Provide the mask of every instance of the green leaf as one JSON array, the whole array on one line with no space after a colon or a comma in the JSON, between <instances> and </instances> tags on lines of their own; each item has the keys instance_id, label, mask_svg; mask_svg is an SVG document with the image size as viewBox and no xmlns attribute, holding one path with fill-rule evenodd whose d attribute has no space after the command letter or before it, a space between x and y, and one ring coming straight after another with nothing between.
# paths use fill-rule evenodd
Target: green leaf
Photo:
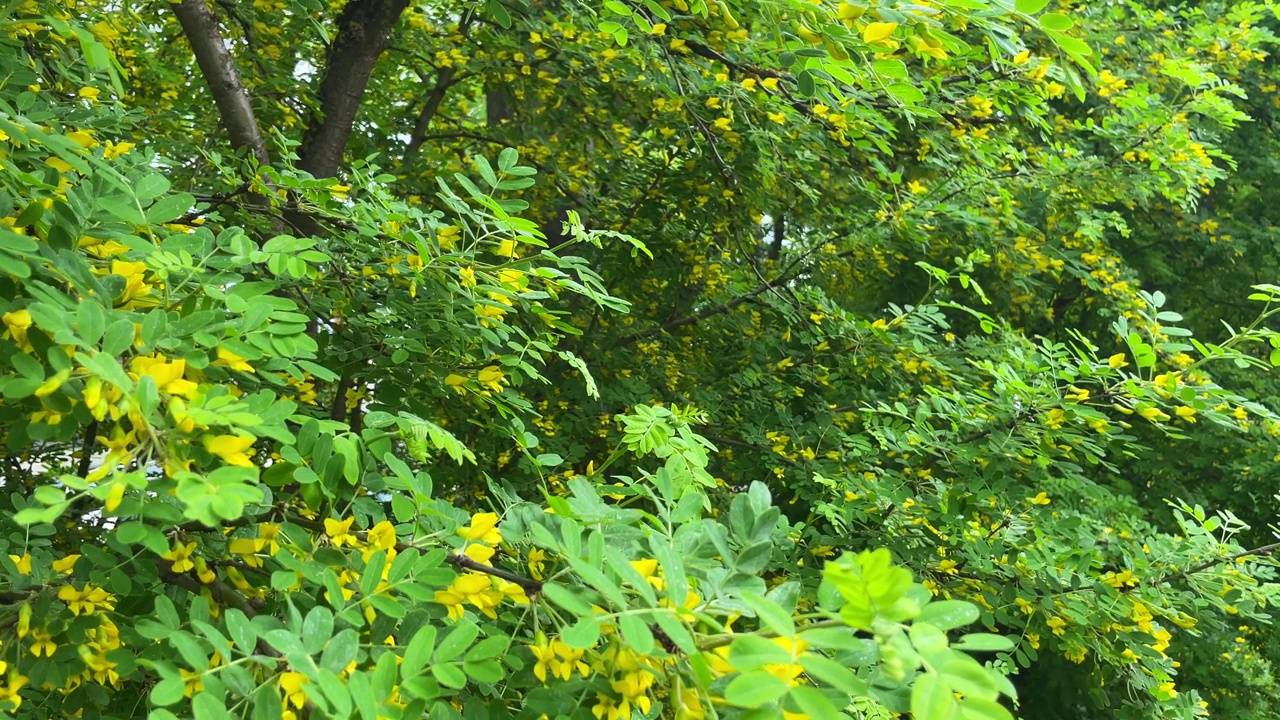
<instances>
[{"instance_id":1,"label":"green leaf","mask_svg":"<svg viewBox=\"0 0 1280 720\"><path fill-rule=\"evenodd\" d=\"M433 652L437 635L437 628L432 625L425 625L417 630L406 648L400 668L401 676L407 678L417 676L427 665Z\"/></svg>"},{"instance_id":2,"label":"green leaf","mask_svg":"<svg viewBox=\"0 0 1280 720\"><path fill-rule=\"evenodd\" d=\"M231 720L231 716L223 702L219 700L211 693L206 692L197 694L193 697L192 708L196 720Z\"/></svg>"},{"instance_id":3,"label":"green leaf","mask_svg":"<svg viewBox=\"0 0 1280 720\"><path fill-rule=\"evenodd\" d=\"M909 634L912 643L918 652L925 654L941 652L947 648L948 642L946 635L943 631L933 625L926 622L917 621L910 627Z\"/></svg>"},{"instance_id":4,"label":"green leaf","mask_svg":"<svg viewBox=\"0 0 1280 720\"><path fill-rule=\"evenodd\" d=\"M142 200L150 200L159 197L168 191L170 187L170 183L164 175L160 173L151 173L136 180L133 185L133 189L137 197Z\"/></svg>"},{"instance_id":5,"label":"green leaf","mask_svg":"<svg viewBox=\"0 0 1280 720\"><path fill-rule=\"evenodd\" d=\"M911 712L916 720L948 720L954 707L954 697L951 690L937 673L931 672L926 672L917 676L912 689L911 698Z\"/></svg>"},{"instance_id":6,"label":"green leaf","mask_svg":"<svg viewBox=\"0 0 1280 720\"><path fill-rule=\"evenodd\" d=\"M949 600L935 602L925 605L916 620L920 622L926 622L942 630L949 630L971 624L977 621L980 616L979 608L970 602Z\"/></svg>"},{"instance_id":7,"label":"green leaf","mask_svg":"<svg viewBox=\"0 0 1280 720\"><path fill-rule=\"evenodd\" d=\"M791 655L778 644L756 635L742 635L735 638L730 646L729 663L739 670L754 670L768 664L786 664L792 661Z\"/></svg>"},{"instance_id":8,"label":"green leaf","mask_svg":"<svg viewBox=\"0 0 1280 720\"><path fill-rule=\"evenodd\" d=\"M1093 54L1092 49L1084 42L1076 38L1068 36L1055 32L1049 33L1063 50L1074 56L1078 56L1087 58Z\"/></svg>"},{"instance_id":9,"label":"green leaf","mask_svg":"<svg viewBox=\"0 0 1280 720\"><path fill-rule=\"evenodd\" d=\"M562 631L560 637L563 642L571 648L584 649L594 647L600 636L600 622L593 617L583 616L575 623Z\"/></svg>"},{"instance_id":10,"label":"green leaf","mask_svg":"<svg viewBox=\"0 0 1280 720\"><path fill-rule=\"evenodd\" d=\"M925 100L925 94L913 85L902 83L898 83L889 86L887 90L889 94L909 105L913 105L921 103Z\"/></svg>"},{"instance_id":11,"label":"green leaf","mask_svg":"<svg viewBox=\"0 0 1280 720\"><path fill-rule=\"evenodd\" d=\"M154 609L156 614L162 623L167 627L175 630L179 628L181 623L178 612L173 602L166 595L157 595L154 602Z\"/></svg>"},{"instance_id":12,"label":"green leaf","mask_svg":"<svg viewBox=\"0 0 1280 720\"><path fill-rule=\"evenodd\" d=\"M665 612L658 612L653 615L653 619L659 627L676 646L687 654L695 654L697 650L696 642L692 634L682 621L673 614Z\"/></svg>"},{"instance_id":13,"label":"green leaf","mask_svg":"<svg viewBox=\"0 0 1280 720\"><path fill-rule=\"evenodd\" d=\"M542 594L556 604L580 617L588 617L594 614L590 603L583 599L575 592L555 583L545 583L542 589Z\"/></svg>"},{"instance_id":14,"label":"green leaf","mask_svg":"<svg viewBox=\"0 0 1280 720\"><path fill-rule=\"evenodd\" d=\"M1039 12L1048 5L1049 0L1016 0L1015 5L1017 11L1026 14L1031 15Z\"/></svg>"},{"instance_id":15,"label":"green leaf","mask_svg":"<svg viewBox=\"0 0 1280 720\"><path fill-rule=\"evenodd\" d=\"M907 79L909 75L905 64L901 60L895 59L885 59L876 61L871 65L875 73L881 76L892 79Z\"/></svg>"},{"instance_id":16,"label":"green leaf","mask_svg":"<svg viewBox=\"0 0 1280 720\"><path fill-rule=\"evenodd\" d=\"M155 685L152 689L149 698L154 705L165 706L172 705L184 699L186 685L182 677L168 677Z\"/></svg>"},{"instance_id":17,"label":"green leaf","mask_svg":"<svg viewBox=\"0 0 1280 720\"><path fill-rule=\"evenodd\" d=\"M1074 20L1063 14L1053 12L1049 12L1039 17L1039 23L1042 28L1049 31L1065 31L1074 26Z\"/></svg>"},{"instance_id":18,"label":"green leaf","mask_svg":"<svg viewBox=\"0 0 1280 720\"><path fill-rule=\"evenodd\" d=\"M742 601L755 612L756 616L760 619L762 627L771 630L780 636L791 637L795 635L795 626L791 616L775 603L759 595L749 592L744 592L741 596Z\"/></svg>"},{"instance_id":19,"label":"green leaf","mask_svg":"<svg viewBox=\"0 0 1280 720\"><path fill-rule=\"evenodd\" d=\"M635 614L623 614L618 619L618 624L624 640L631 649L642 655L648 655L654 648L654 638L646 620Z\"/></svg>"},{"instance_id":20,"label":"green leaf","mask_svg":"<svg viewBox=\"0 0 1280 720\"><path fill-rule=\"evenodd\" d=\"M207 670L209 657L199 641L193 636L183 631L177 631L169 636L169 644L177 650L189 668L201 671Z\"/></svg>"},{"instance_id":21,"label":"green leaf","mask_svg":"<svg viewBox=\"0 0 1280 720\"><path fill-rule=\"evenodd\" d=\"M313 654L320 651L330 639L333 633L334 623L333 613L329 608L322 606L316 606L309 611L303 623L302 638L303 645L307 652Z\"/></svg>"},{"instance_id":22,"label":"green leaf","mask_svg":"<svg viewBox=\"0 0 1280 720\"><path fill-rule=\"evenodd\" d=\"M320 666L335 673L341 673L357 658L359 651L359 634L354 630L348 627L335 635L325 644L320 661Z\"/></svg>"},{"instance_id":23,"label":"green leaf","mask_svg":"<svg viewBox=\"0 0 1280 720\"><path fill-rule=\"evenodd\" d=\"M804 686L798 686L791 689L789 694L801 711L807 715L810 720L837 720L842 717L837 707L826 695L816 688Z\"/></svg>"},{"instance_id":24,"label":"green leaf","mask_svg":"<svg viewBox=\"0 0 1280 720\"><path fill-rule=\"evenodd\" d=\"M257 634L255 628L243 612L235 608L230 608L225 611L224 616L226 627L231 638L240 651L246 654L253 654L256 649Z\"/></svg>"},{"instance_id":25,"label":"green leaf","mask_svg":"<svg viewBox=\"0 0 1280 720\"><path fill-rule=\"evenodd\" d=\"M1005 652L1012 651L1016 644L1012 639L999 635L984 633L965 634L953 647L958 650L970 651Z\"/></svg>"},{"instance_id":26,"label":"green leaf","mask_svg":"<svg viewBox=\"0 0 1280 720\"><path fill-rule=\"evenodd\" d=\"M966 720L1014 720L1012 713L997 701L980 698L967 698L961 702L961 719Z\"/></svg>"},{"instance_id":27,"label":"green leaf","mask_svg":"<svg viewBox=\"0 0 1280 720\"><path fill-rule=\"evenodd\" d=\"M478 635L479 629L477 625L469 620L464 619L460 621L441 641L434 654L434 662L439 663L447 662L459 656L468 648Z\"/></svg>"},{"instance_id":28,"label":"green leaf","mask_svg":"<svg viewBox=\"0 0 1280 720\"><path fill-rule=\"evenodd\" d=\"M146 212L147 222L154 224L162 224L171 222L192 210L196 202L195 197L187 193L180 193L159 198Z\"/></svg>"},{"instance_id":29,"label":"green leaf","mask_svg":"<svg viewBox=\"0 0 1280 720\"><path fill-rule=\"evenodd\" d=\"M816 653L807 653L799 656L798 661L806 673L829 686L855 696L865 694L868 690L867 683L857 677L854 672L841 663Z\"/></svg>"},{"instance_id":30,"label":"green leaf","mask_svg":"<svg viewBox=\"0 0 1280 720\"><path fill-rule=\"evenodd\" d=\"M431 673L440 684L446 687L457 688L461 688L465 686L467 682L467 677L465 673L458 664L450 663L434 663L430 669Z\"/></svg>"},{"instance_id":31,"label":"green leaf","mask_svg":"<svg viewBox=\"0 0 1280 720\"><path fill-rule=\"evenodd\" d=\"M789 686L784 680L766 671L758 670L741 674L725 688L724 697L727 702L738 707L753 708L773 702L787 693Z\"/></svg>"},{"instance_id":32,"label":"green leaf","mask_svg":"<svg viewBox=\"0 0 1280 720\"><path fill-rule=\"evenodd\" d=\"M990 699L995 700L999 694L995 680L989 674L995 672L985 668L972 659L965 656L961 656L943 664L939 671L946 679L948 687L957 692L961 693L966 697Z\"/></svg>"}]
</instances>

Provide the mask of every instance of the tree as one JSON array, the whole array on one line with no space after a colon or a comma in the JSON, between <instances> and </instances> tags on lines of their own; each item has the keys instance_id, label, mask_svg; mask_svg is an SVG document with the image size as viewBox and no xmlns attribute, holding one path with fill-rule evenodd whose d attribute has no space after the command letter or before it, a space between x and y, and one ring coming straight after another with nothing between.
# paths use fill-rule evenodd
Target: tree
<instances>
[{"instance_id":1,"label":"tree","mask_svg":"<svg viewBox=\"0 0 1280 720\"><path fill-rule=\"evenodd\" d=\"M596 717L1127 717L1274 716L1269 656L1274 490L1250 478L1280 454L1266 368L1280 361L1268 212L1272 29L1271 3L1073 7L1069 2L835 3L670 2L413 4L400 0L182 3L18 5L4 20L0 98L0 373L7 588L0 597L0 698L17 717L45 717L55 707L83 717Z\"/></svg>"}]
</instances>

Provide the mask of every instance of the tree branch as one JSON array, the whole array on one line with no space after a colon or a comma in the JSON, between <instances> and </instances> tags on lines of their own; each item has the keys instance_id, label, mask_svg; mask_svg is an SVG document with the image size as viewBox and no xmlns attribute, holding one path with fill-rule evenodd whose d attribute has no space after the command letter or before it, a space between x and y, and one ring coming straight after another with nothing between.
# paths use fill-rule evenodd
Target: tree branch
<instances>
[{"instance_id":1,"label":"tree branch","mask_svg":"<svg viewBox=\"0 0 1280 720\"><path fill-rule=\"evenodd\" d=\"M443 69L439 72L436 84L428 96L423 108L417 118L408 144L404 153L403 162L404 166L408 167L426 138L432 120L437 113L448 90L453 84L457 69L451 66Z\"/></svg>"},{"instance_id":2,"label":"tree branch","mask_svg":"<svg viewBox=\"0 0 1280 720\"><path fill-rule=\"evenodd\" d=\"M302 142L298 167L318 178L334 176L342 162L344 152L369 79L396 22L408 4L408 0L349 0L337 20L338 29L327 55L319 93L320 106L313 109L312 117Z\"/></svg>"},{"instance_id":3,"label":"tree branch","mask_svg":"<svg viewBox=\"0 0 1280 720\"><path fill-rule=\"evenodd\" d=\"M1256 548L1239 552L1234 554L1218 558L1202 563L1187 570L1164 577L1154 581L1151 585L1159 585L1171 583L1203 571L1220 564L1233 562L1237 559L1254 556L1269 556L1280 547L1280 541Z\"/></svg>"},{"instance_id":4,"label":"tree branch","mask_svg":"<svg viewBox=\"0 0 1280 720\"><path fill-rule=\"evenodd\" d=\"M232 146L237 149L248 148L261 165L269 164L270 158L246 91L219 28L218 22L204 0L183 0L171 5L191 46L203 76L211 91L221 119L228 130Z\"/></svg>"},{"instance_id":5,"label":"tree branch","mask_svg":"<svg viewBox=\"0 0 1280 720\"><path fill-rule=\"evenodd\" d=\"M448 555L448 562L456 567L499 578L519 585L528 596L534 596L541 592L543 585L541 581L513 573L488 565L482 564L465 555L455 553Z\"/></svg>"}]
</instances>

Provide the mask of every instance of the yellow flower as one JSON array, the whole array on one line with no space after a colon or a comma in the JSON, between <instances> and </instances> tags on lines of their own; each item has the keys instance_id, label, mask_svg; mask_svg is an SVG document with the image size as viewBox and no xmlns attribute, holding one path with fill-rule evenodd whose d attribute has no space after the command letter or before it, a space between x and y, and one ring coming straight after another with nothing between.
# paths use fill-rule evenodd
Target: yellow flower
<instances>
[{"instance_id":1,"label":"yellow flower","mask_svg":"<svg viewBox=\"0 0 1280 720\"><path fill-rule=\"evenodd\" d=\"M198 388L195 383L184 379L185 369L185 360L180 359L171 361L159 356L139 356L132 359L131 368L135 377L150 376L160 391L184 397L189 400L193 398Z\"/></svg>"},{"instance_id":2,"label":"yellow flower","mask_svg":"<svg viewBox=\"0 0 1280 720\"><path fill-rule=\"evenodd\" d=\"M1047 621L1047 624L1055 635L1060 636L1064 635L1066 622L1063 618L1054 616Z\"/></svg>"},{"instance_id":3,"label":"yellow flower","mask_svg":"<svg viewBox=\"0 0 1280 720\"><path fill-rule=\"evenodd\" d=\"M898 27L898 23L892 22L874 22L869 24L863 29L862 36L865 43L872 44L878 43L890 37Z\"/></svg>"},{"instance_id":4,"label":"yellow flower","mask_svg":"<svg viewBox=\"0 0 1280 720\"><path fill-rule=\"evenodd\" d=\"M245 467L252 467L253 465L247 453L255 440L254 438L234 435L227 435L211 436L205 435L204 440L205 449L212 454L217 456L229 465Z\"/></svg>"},{"instance_id":5,"label":"yellow flower","mask_svg":"<svg viewBox=\"0 0 1280 720\"><path fill-rule=\"evenodd\" d=\"M162 555L161 558L170 561L172 571L176 573L184 573L194 568L195 564L190 558L196 547L196 542L191 542L184 545L175 544L170 551Z\"/></svg>"},{"instance_id":6,"label":"yellow flower","mask_svg":"<svg viewBox=\"0 0 1280 720\"><path fill-rule=\"evenodd\" d=\"M145 282L146 263L140 262L129 262L118 260L112 260L110 273L125 278L126 282L125 287L117 301L126 304L139 297L145 296L150 294L152 286Z\"/></svg>"},{"instance_id":7,"label":"yellow flower","mask_svg":"<svg viewBox=\"0 0 1280 720\"><path fill-rule=\"evenodd\" d=\"M1148 420L1154 423L1165 421L1170 419L1170 416L1165 413L1155 406L1150 406L1139 411L1139 415Z\"/></svg>"},{"instance_id":8,"label":"yellow flower","mask_svg":"<svg viewBox=\"0 0 1280 720\"><path fill-rule=\"evenodd\" d=\"M22 702L22 698L19 693L20 689L26 685L28 681L27 677L19 674L15 671L9 675L7 686L0 684L0 702L7 702L13 704L12 710L17 710L20 706Z\"/></svg>"},{"instance_id":9,"label":"yellow flower","mask_svg":"<svg viewBox=\"0 0 1280 720\"><path fill-rule=\"evenodd\" d=\"M359 544L358 539L349 531L354 521L354 517L343 520L339 520L327 518L324 521L325 534L329 537L332 544L339 547L345 544L355 547Z\"/></svg>"},{"instance_id":10,"label":"yellow flower","mask_svg":"<svg viewBox=\"0 0 1280 720\"><path fill-rule=\"evenodd\" d=\"M502 539L500 532L496 527L499 521L499 516L494 513L479 513L472 516L470 525L461 527L457 530L457 534L469 541L476 541L494 545L501 543Z\"/></svg>"},{"instance_id":11,"label":"yellow flower","mask_svg":"<svg viewBox=\"0 0 1280 720\"><path fill-rule=\"evenodd\" d=\"M492 556L496 553L495 548L482 544L468 544L462 554L480 564L485 565L490 565Z\"/></svg>"},{"instance_id":12,"label":"yellow flower","mask_svg":"<svg viewBox=\"0 0 1280 720\"><path fill-rule=\"evenodd\" d=\"M31 651L34 656L39 657L43 654L46 657L51 657L57 646L52 640L52 637L48 631L42 628L32 629L31 635L32 641Z\"/></svg>"},{"instance_id":13,"label":"yellow flower","mask_svg":"<svg viewBox=\"0 0 1280 720\"><path fill-rule=\"evenodd\" d=\"M254 372L254 368L246 361L246 359L223 347L217 347L217 359L212 364L228 367L230 369L250 373Z\"/></svg>"},{"instance_id":14,"label":"yellow flower","mask_svg":"<svg viewBox=\"0 0 1280 720\"><path fill-rule=\"evenodd\" d=\"M69 573L73 570L76 563L81 556L78 554L73 554L52 562L52 569L56 572L64 574Z\"/></svg>"},{"instance_id":15,"label":"yellow flower","mask_svg":"<svg viewBox=\"0 0 1280 720\"><path fill-rule=\"evenodd\" d=\"M648 671L639 669L628 673L621 678L611 683L611 688L621 696L619 707L625 711L628 705L633 705L644 714L648 714L651 707L651 699L648 695L648 691L654 681L654 675Z\"/></svg>"},{"instance_id":16,"label":"yellow flower","mask_svg":"<svg viewBox=\"0 0 1280 720\"><path fill-rule=\"evenodd\" d=\"M17 568L17 572L22 575L29 575L32 571L32 558L28 552L20 556L10 554L9 558L13 561Z\"/></svg>"},{"instance_id":17,"label":"yellow flower","mask_svg":"<svg viewBox=\"0 0 1280 720\"><path fill-rule=\"evenodd\" d=\"M1121 589L1133 587L1137 585L1139 581L1133 575L1132 571L1125 570L1119 573L1111 572L1106 573L1102 578L1103 582L1112 587L1117 589Z\"/></svg>"},{"instance_id":18,"label":"yellow flower","mask_svg":"<svg viewBox=\"0 0 1280 720\"><path fill-rule=\"evenodd\" d=\"M1118 353L1109 357L1108 362L1109 367L1113 369L1120 369L1126 367L1128 364L1124 353Z\"/></svg>"},{"instance_id":19,"label":"yellow flower","mask_svg":"<svg viewBox=\"0 0 1280 720\"><path fill-rule=\"evenodd\" d=\"M630 708L618 706L614 699L604 693L597 692L597 701L591 710L593 716L600 720L629 720L630 716Z\"/></svg>"},{"instance_id":20,"label":"yellow flower","mask_svg":"<svg viewBox=\"0 0 1280 720\"><path fill-rule=\"evenodd\" d=\"M1029 501L1035 505L1048 505L1051 501L1046 492L1041 492Z\"/></svg>"},{"instance_id":21,"label":"yellow flower","mask_svg":"<svg viewBox=\"0 0 1280 720\"><path fill-rule=\"evenodd\" d=\"M653 586L656 590L662 590L664 586L664 582L662 578L657 576L658 564L658 560L650 558L630 562L632 567Z\"/></svg>"},{"instance_id":22,"label":"yellow flower","mask_svg":"<svg viewBox=\"0 0 1280 720\"><path fill-rule=\"evenodd\" d=\"M441 228L437 232L437 237L440 247L447 252L453 250L460 233L460 227L451 225Z\"/></svg>"},{"instance_id":23,"label":"yellow flower","mask_svg":"<svg viewBox=\"0 0 1280 720\"><path fill-rule=\"evenodd\" d=\"M477 378L478 382L484 387L499 393L502 389L502 384L505 376L502 370L496 366L487 366L479 371Z\"/></svg>"},{"instance_id":24,"label":"yellow flower","mask_svg":"<svg viewBox=\"0 0 1280 720\"><path fill-rule=\"evenodd\" d=\"M393 524L385 520L380 522L370 529L367 535L367 540L368 544L377 549L386 551L394 548L397 542L396 533Z\"/></svg>"},{"instance_id":25,"label":"yellow flower","mask_svg":"<svg viewBox=\"0 0 1280 720\"><path fill-rule=\"evenodd\" d=\"M536 660L534 674L541 682L545 683L547 678L547 670L551 668L554 675L553 665L557 663L556 655L544 633L540 631L536 635L534 643L528 645Z\"/></svg>"},{"instance_id":26,"label":"yellow flower","mask_svg":"<svg viewBox=\"0 0 1280 720\"><path fill-rule=\"evenodd\" d=\"M286 672L281 674L279 680L281 689L286 705L291 705L295 708L301 709L307 701L307 694L302 687L308 683L308 679L300 673L294 672Z\"/></svg>"},{"instance_id":27,"label":"yellow flower","mask_svg":"<svg viewBox=\"0 0 1280 720\"><path fill-rule=\"evenodd\" d=\"M184 682L184 696L190 698L196 693L203 692L204 689L203 682L204 671L188 670L180 667L179 671Z\"/></svg>"},{"instance_id":28,"label":"yellow flower","mask_svg":"<svg viewBox=\"0 0 1280 720\"><path fill-rule=\"evenodd\" d=\"M545 551L538 548L531 548L527 554L527 563L531 576L535 579L542 580L545 567Z\"/></svg>"},{"instance_id":29,"label":"yellow flower","mask_svg":"<svg viewBox=\"0 0 1280 720\"><path fill-rule=\"evenodd\" d=\"M1193 408L1184 405L1175 409L1175 414L1180 418L1190 423L1196 422L1194 417L1197 411Z\"/></svg>"},{"instance_id":30,"label":"yellow flower","mask_svg":"<svg viewBox=\"0 0 1280 720\"><path fill-rule=\"evenodd\" d=\"M460 394L465 393L464 385L467 383L468 379L464 376L456 374L449 374L444 381L447 387L451 387Z\"/></svg>"},{"instance_id":31,"label":"yellow flower","mask_svg":"<svg viewBox=\"0 0 1280 720\"><path fill-rule=\"evenodd\" d=\"M81 130L69 133L65 136L81 147L86 149L91 148L100 143L94 138L90 132Z\"/></svg>"},{"instance_id":32,"label":"yellow flower","mask_svg":"<svg viewBox=\"0 0 1280 720\"><path fill-rule=\"evenodd\" d=\"M115 598L103 589L86 584L82 590L76 590L74 586L68 585L61 587L58 593L59 599L66 603L73 614L78 616L82 613L89 614L94 612L100 607L106 610L113 610Z\"/></svg>"},{"instance_id":33,"label":"yellow flower","mask_svg":"<svg viewBox=\"0 0 1280 720\"><path fill-rule=\"evenodd\" d=\"M135 147L135 143L125 142L117 143L109 141L103 152L103 156L105 160L113 160L130 152Z\"/></svg>"},{"instance_id":34,"label":"yellow flower","mask_svg":"<svg viewBox=\"0 0 1280 720\"><path fill-rule=\"evenodd\" d=\"M761 81L761 86L771 92L777 92L779 82L778 78L770 77L771 78L766 78Z\"/></svg>"},{"instance_id":35,"label":"yellow flower","mask_svg":"<svg viewBox=\"0 0 1280 720\"><path fill-rule=\"evenodd\" d=\"M474 287L477 283L475 276L474 269L470 267L464 267L459 270L460 281L463 287Z\"/></svg>"},{"instance_id":36,"label":"yellow flower","mask_svg":"<svg viewBox=\"0 0 1280 720\"><path fill-rule=\"evenodd\" d=\"M27 332L34 322L30 313L26 308L3 314L0 318L5 326L6 330L3 337L14 341L24 352L33 349L28 339Z\"/></svg>"},{"instance_id":37,"label":"yellow flower","mask_svg":"<svg viewBox=\"0 0 1280 720\"><path fill-rule=\"evenodd\" d=\"M492 583L487 575L468 573L457 577L447 590L436 591L435 602L448 606L450 619L459 619L462 615L461 603L466 602L474 606L491 619L496 619L496 608L502 599L502 594L494 590Z\"/></svg>"},{"instance_id":38,"label":"yellow flower","mask_svg":"<svg viewBox=\"0 0 1280 720\"><path fill-rule=\"evenodd\" d=\"M85 86L79 89L78 94L79 97L92 101L96 101L101 92L98 88Z\"/></svg>"}]
</instances>

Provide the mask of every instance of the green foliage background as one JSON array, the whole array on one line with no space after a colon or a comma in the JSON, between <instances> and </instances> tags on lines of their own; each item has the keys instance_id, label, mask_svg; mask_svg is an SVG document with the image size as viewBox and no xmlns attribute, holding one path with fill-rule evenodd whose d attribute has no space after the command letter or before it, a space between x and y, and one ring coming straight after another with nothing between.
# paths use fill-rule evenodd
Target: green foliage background
<instances>
[{"instance_id":1,"label":"green foliage background","mask_svg":"<svg viewBox=\"0 0 1280 720\"><path fill-rule=\"evenodd\" d=\"M674 0L613 1L240 0L119 3L11 1L0 15L0 475L0 711L24 718L788 718L1274 718L1280 702L1273 673L1280 419L1273 410L1280 350L1276 240L1276 6L1269 2Z\"/></svg>"}]
</instances>

